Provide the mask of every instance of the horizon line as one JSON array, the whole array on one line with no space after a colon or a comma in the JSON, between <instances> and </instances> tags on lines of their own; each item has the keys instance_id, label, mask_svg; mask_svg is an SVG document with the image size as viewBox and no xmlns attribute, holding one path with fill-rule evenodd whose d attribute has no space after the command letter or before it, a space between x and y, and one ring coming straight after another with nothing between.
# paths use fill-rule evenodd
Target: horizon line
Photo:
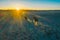
<instances>
[{"instance_id":1,"label":"horizon line","mask_svg":"<svg viewBox=\"0 0 60 40\"><path fill-rule=\"evenodd\" d=\"M49 9L45 8L47 9L18 9L21 10L60 10L60 9ZM17 10L15 9L1 9L0 7L0 10Z\"/></svg>"}]
</instances>

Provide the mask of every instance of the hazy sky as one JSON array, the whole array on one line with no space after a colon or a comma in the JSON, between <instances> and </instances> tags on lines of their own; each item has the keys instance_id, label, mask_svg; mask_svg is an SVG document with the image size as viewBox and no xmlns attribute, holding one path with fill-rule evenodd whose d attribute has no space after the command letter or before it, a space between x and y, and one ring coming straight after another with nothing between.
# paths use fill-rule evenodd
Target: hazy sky
<instances>
[{"instance_id":1,"label":"hazy sky","mask_svg":"<svg viewBox=\"0 0 60 40\"><path fill-rule=\"evenodd\" d=\"M17 8L24 9L38 9L41 10L39 9L44 10L49 9L47 10L52 9L54 10L55 9L59 9L60 11L60 0L0 0L0 9L13 9Z\"/></svg>"}]
</instances>

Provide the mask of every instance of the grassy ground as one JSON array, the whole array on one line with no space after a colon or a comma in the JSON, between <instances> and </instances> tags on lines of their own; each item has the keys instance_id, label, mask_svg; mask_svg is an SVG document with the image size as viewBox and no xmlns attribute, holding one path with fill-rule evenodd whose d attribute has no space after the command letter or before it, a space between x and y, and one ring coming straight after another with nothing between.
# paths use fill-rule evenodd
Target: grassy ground
<instances>
[{"instance_id":1,"label":"grassy ground","mask_svg":"<svg viewBox=\"0 0 60 40\"><path fill-rule=\"evenodd\" d=\"M20 16L18 16L18 14L17 13L10 10L10 11L4 11L4 10L1 11L0 9L0 40L60 40L60 12L59 11L31 11L31 10L29 11L18 12ZM36 16L37 18L39 20L37 21L37 25L35 25L36 22L33 21L34 19L33 19L34 16ZM24 18L26 16L29 20L25 20L25 18ZM17 14L17 15L14 16L13 18L13 15L12 14ZM23 13L24 12L25 14L24 15L20 13ZM18 19L17 17L19 17ZM14 17L16 17L14 18Z\"/></svg>"}]
</instances>

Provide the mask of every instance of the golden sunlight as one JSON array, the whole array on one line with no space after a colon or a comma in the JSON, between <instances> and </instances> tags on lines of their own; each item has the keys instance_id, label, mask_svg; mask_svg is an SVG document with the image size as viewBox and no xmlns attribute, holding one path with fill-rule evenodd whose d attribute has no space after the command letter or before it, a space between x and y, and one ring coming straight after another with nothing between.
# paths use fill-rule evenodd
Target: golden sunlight
<instances>
[{"instance_id":1,"label":"golden sunlight","mask_svg":"<svg viewBox=\"0 0 60 40\"><path fill-rule=\"evenodd\" d=\"M12 14L11 14L15 23L18 23L22 25L24 19L25 13L24 11L19 9L18 7L15 11L14 10Z\"/></svg>"},{"instance_id":2,"label":"golden sunlight","mask_svg":"<svg viewBox=\"0 0 60 40\"><path fill-rule=\"evenodd\" d=\"M16 10L21 10L18 8L16 8Z\"/></svg>"}]
</instances>

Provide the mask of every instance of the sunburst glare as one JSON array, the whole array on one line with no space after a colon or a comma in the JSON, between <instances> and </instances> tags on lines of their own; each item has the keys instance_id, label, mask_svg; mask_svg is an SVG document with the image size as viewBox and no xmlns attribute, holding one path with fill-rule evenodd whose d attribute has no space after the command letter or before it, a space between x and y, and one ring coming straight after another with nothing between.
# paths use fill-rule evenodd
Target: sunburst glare
<instances>
[{"instance_id":1,"label":"sunburst glare","mask_svg":"<svg viewBox=\"0 0 60 40\"><path fill-rule=\"evenodd\" d=\"M20 10L18 7L16 9L17 11Z\"/></svg>"}]
</instances>

